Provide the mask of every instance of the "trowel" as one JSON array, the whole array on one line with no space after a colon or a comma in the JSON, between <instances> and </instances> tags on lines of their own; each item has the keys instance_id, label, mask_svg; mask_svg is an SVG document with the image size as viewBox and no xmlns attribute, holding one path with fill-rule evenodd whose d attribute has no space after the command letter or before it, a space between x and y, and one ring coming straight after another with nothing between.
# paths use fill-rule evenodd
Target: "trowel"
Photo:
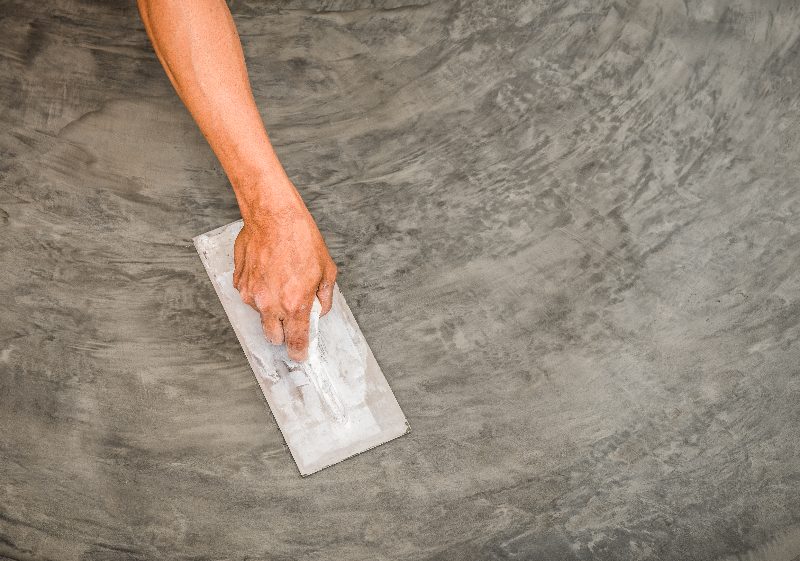
<instances>
[{"instance_id":1,"label":"trowel","mask_svg":"<svg viewBox=\"0 0 800 561\"><path fill-rule=\"evenodd\" d=\"M233 283L233 246L243 224L240 220L193 238L194 244L230 321L265 398L301 475L306 476L405 434L410 430L407 421L370 348L337 285L334 286L332 307L329 313L320 318L320 303L315 298L310 317L308 358L300 363L289 358L285 345L273 345L265 337L258 312L242 301Z\"/></svg>"}]
</instances>

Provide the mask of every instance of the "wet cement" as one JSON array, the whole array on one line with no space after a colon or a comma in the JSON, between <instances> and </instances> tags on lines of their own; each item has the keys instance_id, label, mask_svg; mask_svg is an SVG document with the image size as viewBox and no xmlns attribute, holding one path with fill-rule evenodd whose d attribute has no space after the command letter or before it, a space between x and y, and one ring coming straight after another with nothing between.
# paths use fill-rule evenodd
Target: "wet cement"
<instances>
[{"instance_id":1,"label":"wet cement","mask_svg":"<svg viewBox=\"0 0 800 561\"><path fill-rule=\"evenodd\" d=\"M431 2L312 1L231 3L243 38L257 98L278 152L314 214L340 268L339 284L415 432L307 479L299 478L190 239L239 217L234 198L212 154L168 84L147 42L132 1L1 2L0 8L0 558L45 560L245 559L254 560L580 560L796 559L800 552L800 273L800 190L800 6L774 0Z\"/></svg>"}]
</instances>

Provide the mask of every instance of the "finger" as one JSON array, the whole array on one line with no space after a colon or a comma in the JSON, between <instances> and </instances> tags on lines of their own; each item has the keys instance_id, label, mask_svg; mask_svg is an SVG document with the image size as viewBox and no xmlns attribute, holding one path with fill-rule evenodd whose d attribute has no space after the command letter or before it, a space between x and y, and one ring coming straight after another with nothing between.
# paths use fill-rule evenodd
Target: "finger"
<instances>
[{"instance_id":1,"label":"finger","mask_svg":"<svg viewBox=\"0 0 800 561\"><path fill-rule=\"evenodd\" d=\"M334 286L337 273L337 269L335 265L333 265L327 269L316 293L321 305L320 317L326 315L330 310L332 306Z\"/></svg>"},{"instance_id":2,"label":"finger","mask_svg":"<svg viewBox=\"0 0 800 561\"><path fill-rule=\"evenodd\" d=\"M270 313L263 313L261 317L262 328L267 339L272 345L281 345L284 341L284 335L283 326L280 320Z\"/></svg>"},{"instance_id":3,"label":"finger","mask_svg":"<svg viewBox=\"0 0 800 561\"><path fill-rule=\"evenodd\" d=\"M238 288L244 268L245 259L244 252L244 243L240 242L240 238L238 235L234 244L234 265L235 263L233 278L234 287Z\"/></svg>"},{"instance_id":4,"label":"finger","mask_svg":"<svg viewBox=\"0 0 800 561\"><path fill-rule=\"evenodd\" d=\"M240 279L239 287L237 289L243 302L248 305L256 309L257 309L255 300L255 296L249 291L248 275L246 270L241 274Z\"/></svg>"},{"instance_id":5,"label":"finger","mask_svg":"<svg viewBox=\"0 0 800 561\"><path fill-rule=\"evenodd\" d=\"M307 350L309 338L309 312L305 312L296 314L283 320L283 330L288 354L291 359L299 362L307 359Z\"/></svg>"}]
</instances>

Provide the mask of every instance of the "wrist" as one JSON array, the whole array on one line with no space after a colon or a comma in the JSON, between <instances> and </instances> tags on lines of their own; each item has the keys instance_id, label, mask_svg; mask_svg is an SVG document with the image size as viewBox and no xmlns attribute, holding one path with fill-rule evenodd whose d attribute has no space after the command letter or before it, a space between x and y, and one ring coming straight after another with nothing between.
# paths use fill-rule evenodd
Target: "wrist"
<instances>
[{"instance_id":1,"label":"wrist","mask_svg":"<svg viewBox=\"0 0 800 561\"><path fill-rule=\"evenodd\" d=\"M306 211L305 205L298 191L285 174L286 173L257 176L234 187L241 214L244 222L257 224L266 221L272 221L277 216L289 212Z\"/></svg>"}]
</instances>

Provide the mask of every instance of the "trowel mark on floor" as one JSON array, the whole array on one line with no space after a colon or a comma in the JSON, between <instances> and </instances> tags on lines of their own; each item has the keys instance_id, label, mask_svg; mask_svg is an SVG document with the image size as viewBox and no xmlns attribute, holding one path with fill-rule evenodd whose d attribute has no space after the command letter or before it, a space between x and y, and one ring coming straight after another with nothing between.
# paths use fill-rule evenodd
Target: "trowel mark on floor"
<instances>
[{"instance_id":1,"label":"trowel mark on floor","mask_svg":"<svg viewBox=\"0 0 800 561\"><path fill-rule=\"evenodd\" d=\"M719 561L796 561L800 560L800 525L795 527L784 533L774 537L765 543L749 551L725 557L718 560Z\"/></svg>"}]
</instances>

